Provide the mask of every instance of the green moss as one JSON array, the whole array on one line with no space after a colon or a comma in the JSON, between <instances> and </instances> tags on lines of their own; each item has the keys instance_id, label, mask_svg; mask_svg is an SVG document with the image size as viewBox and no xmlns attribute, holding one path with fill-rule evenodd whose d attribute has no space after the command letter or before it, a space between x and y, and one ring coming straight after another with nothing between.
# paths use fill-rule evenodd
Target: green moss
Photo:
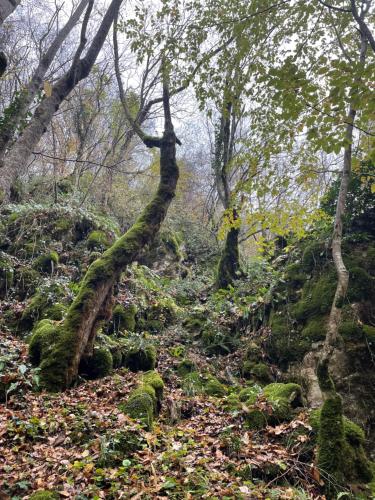
<instances>
[{"instance_id":1,"label":"green moss","mask_svg":"<svg viewBox=\"0 0 375 500\"><path fill-rule=\"evenodd\" d=\"M196 366L194 362L186 358L181 361L177 367L177 372L180 377L184 377L188 374L192 372L196 371Z\"/></svg>"},{"instance_id":2,"label":"green moss","mask_svg":"<svg viewBox=\"0 0 375 500\"><path fill-rule=\"evenodd\" d=\"M33 266L36 270L48 273L53 273L56 268L58 264L59 260L59 256L58 256L57 252L53 251L49 252L49 253L42 255L35 259L34 263L33 261Z\"/></svg>"},{"instance_id":3,"label":"green moss","mask_svg":"<svg viewBox=\"0 0 375 500\"><path fill-rule=\"evenodd\" d=\"M204 391L207 395L212 396L221 397L225 396L226 392L227 392L225 386L218 381L215 377L211 377L205 385Z\"/></svg>"},{"instance_id":4,"label":"green moss","mask_svg":"<svg viewBox=\"0 0 375 500\"><path fill-rule=\"evenodd\" d=\"M241 403L239 399L237 394L234 393L228 394L222 402L223 408L226 410L230 412L236 412L240 411L241 407Z\"/></svg>"},{"instance_id":5,"label":"green moss","mask_svg":"<svg viewBox=\"0 0 375 500\"><path fill-rule=\"evenodd\" d=\"M268 402L272 405L273 411L271 420L282 421L289 420L293 417L292 409L299 406L303 406L302 395L302 389L298 384L292 383L272 383L263 388L263 392Z\"/></svg>"},{"instance_id":6,"label":"green moss","mask_svg":"<svg viewBox=\"0 0 375 500\"><path fill-rule=\"evenodd\" d=\"M342 401L340 396L337 394L328 398L323 405L320 415L318 442L319 447L318 452L318 466L325 473L335 477L340 484L344 483L343 468L344 438L344 428L342 414Z\"/></svg>"},{"instance_id":7,"label":"green moss","mask_svg":"<svg viewBox=\"0 0 375 500\"><path fill-rule=\"evenodd\" d=\"M29 267L22 267L17 269L16 274L16 287L18 295L23 298L35 294L37 287L41 280L41 276L38 271Z\"/></svg>"},{"instance_id":8,"label":"green moss","mask_svg":"<svg viewBox=\"0 0 375 500\"><path fill-rule=\"evenodd\" d=\"M65 305L60 303L56 303L51 306L45 309L42 314L43 318L46 318L57 321L62 320L65 314L67 309Z\"/></svg>"},{"instance_id":9,"label":"green moss","mask_svg":"<svg viewBox=\"0 0 375 500\"><path fill-rule=\"evenodd\" d=\"M314 316L321 316L326 314L330 311L336 288L336 276L334 272L326 270L325 273L316 280L309 282L307 282L303 289L302 299L295 305L292 311L297 320L305 320Z\"/></svg>"},{"instance_id":10,"label":"green moss","mask_svg":"<svg viewBox=\"0 0 375 500\"><path fill-rule=\"evenodd\" d=\"M363 330L361 326L361 325L356 322L352 321L345 321L340 324L340 325L338 330L340 335L342 336L345 341L360 341L363 336Z\"/></svg>"},{"instance_id":11,"label":"green moss","mask_svg":"<svg viewBox=\"0 0 375 500\"><path fill-rule=\"evenodd\" d=\"M249 405L253 405L256 401L258 396L261 391L261 388L257 385L253 385L255 386L248 387L241 390L238 395L239 399L241 402L245 402Z\"/></svg>"},{"instance_id":12,"label":"green moss","mask_svg":"<svg viewBox=\"0 0 375 500\"><path fill-rule=\"evenodd\" d=\"M251 370L253 375L256 380L262 383L268 383L272 381L273 379L270 368L265 364L263 363L258 363L253 366Z\"/></svg>"},{"instance_id":13,"label":"green moss","mask_svg":"<svg viewBox=\"0 0 375 500\"><path fill-rule=\"evenodd\" d=\"M260 361L262 356L262 350L260 346L256 343L254 342L250 342L247 346L245 354L245 359L249 361L256 362Z\"/></svg>"},{"instance_id":14,"label":"green moss","mask_svg":"<svg viewBox=\"0 0 375 500\"><path fill-rule=\"evenodd\" d=\"M146 343L141 339L140 341L127 344L122 353L123 355L123 365L135 372L140 371L144 371L153 370L156 365L156 349L154 345Z\"/></svg>"},{"instance_id":15,"label":"green moss","mask_svg":"<svg viewBox=\"0 0 375 500\"><path fill-rule=\"evenodd\" d=\"M131 394L125 406L125 409L128 415L134 419L138 420L144 424L148 429L152 429L153 420L154 406L154 402L152 398L148 393L144 392L138 392L134 394Z\"/></svg>"},{"instance_id":16,"label":"green moss","mask_svg":"<svg viewBox=\"0 0 375 500\"><path fill-rule=\"evenodd\" d=\"M267 420L266 416L261 410L257 409L250 409L248 413L246 413L245 418L245 422L247 427L252 430L260 430L267 426Z\"/></svg>"},{"instance_id":17,"label":"green moss","mask_svg":"<svg viewBox=\"0 0 375 500\"><path fill-rule=\"evenodd\" d=\"M309 422L318 438L319 449L318 452L318 465L326 472L335 476L336 480L342 483L359 482L370 482L374 476L371 469L371 463L367 458L364 450L365 436L363 430L356 424L347 418L342 416L342 403L340 397L337 394L327 399L322 408L313 411L310 415ZM325 428L321 431L323 421Z\"/></svg>"},{"instance_id":18,"label":"green moss","mask_svg":"<svg viewBox=\"0 0 375 500\"><path fill-rule=\"evenodd\" d=\"M155 389L151 386L147 384L141 384L135 389L131 392L131 397L136 396L144 394L148 394L151 398L153 402L153 410L155 415L157 414L158 410L158 402Z\"/></svg>"},{"instance_id":19,"label":"green moss","mask_svg":"<svg viewBox=\"0 0 375 500\"><path fill-rule=\"evenodd\" d=\"M82 358L79 370L81 374L90 379L96 379L104 377L110 374L112 370L113 366L113 359L111 354L109 350L104 348L99 348L95 347L92 356L86 358Z\"/></svg>"},{"instance_id":20,"label":"green moss","mask_svg":"<svg viewBox=\"0 0 375 500\"><path fill-rule=\"evenodd\" d=\"M325 339L326 333L325 318L320 317L318 318L313 318L309 320L307 324L301 332L301 336L305 337L307 339L311 342L316 342Z\"/></svg>"},{"instance_id":21,"label":"green moss","mask_svg":"<svg viewBox=\"0 0 375 500\"><path fill-rule=\"evenodd\" d=\"M146 385L150 386L154 389L156 396L157 401L160 406L163 397L164 383L161 377L158 372L152 370L147 372L143 374L142 379L142 383Z\"/></svg>"},{"instance_id":22,"label":"green moss","mask_svg":"<svg viewBox=\"0 0 375 500\"><path fill-rule=\"evenodd\" d=\"M175 255L176 260L181 261L184 257L182 252L181 249L182 239L180 234L172 231L163 231L160 236L160 238L168 249Z\"/></svg>"},{"instance_id":23,"label":"green moss","mask_svg":"<svg viewBox=\"0 0 375 500\"><path fill-rule=\"evenodd\" d=\"M113 329L116 333L117 332L124 329L131 332L135 332L136 322L135 318L137 311L137 307L133 304L129 304L125 306L121 305L122 304L117 304L114 308L112 313Z\"/></svg>"},{"instance_id":24,"label":"green moss","mask_svg":"<svg viewBox=\"0 0 375 500\"><path fill-rule=\"evenodd\" d=\"M57 500L61 497L58 493L51 491L43 490L41 490L31 494L30 499L31 500Z\"/></svg>"},{"instance_id":25,"label":"green moss","mask_svg":"<svg viewBox=\"0 0 375 500\"><path fill-rule=\"evenodd\" d=\"M38 366L42 358L48 350L53 343L57 334L56 325L54 322L48 319L45 319L38 322L34 328L32 335L29 342L29 355L30 361L34 366Z\"/></svg>"},{"instance_id":26,"label":"green moss","mask_svg":"<svg viewBox=\"0 0 375 500\"><path fill-rule=\"evenodd\" d=\"M375 289L374 281L371 277L366 270L360 267L354 267L349 269L349 283L347 295L347 299L350 303L357 302L370 299L370 297L374 295Z\"/></svg>"},{"instance_id":27,"label":"green moss","mask_svg":"<svg viewBox=\"0 0 375 500\"><path fill-rule=\"evenodd\" d=\"M305 272L309 272L313 271L316 267L321 266L327 258L326 251L326 246L323 242L315 241L306 246L302 258L302 264Z\"/></svg>"},{"instance_id":28,"label":"green moss","mask_svg":"<svg viewBox=\"0 0 375 500\"><path fill-rule=\"evenodd\" d=\"M303 285L306 280L306 272L302 269L301 264L297 263L295 263L288 265L285 269L285 277L288 282L288 286L294 288L299 288Z\"/></svg>"},{"instance_id":29,"label":"green moss","mask_svg":"<svg viewBox=\"0 0 375 500\"><path fill-rule=\"evenodd\" d=\"M95 249L103 250L109 247L110 243L106 234L102 231L98 230L95 230L90 232L87 238L87 248L90 250L97 250Z\"/></svg>"},{"instance_id":30,"label":"green moss","mask_svg":"<svg viewBox=\"0 0 375 500\"><path fill-rule=\"evenodd\" d=\"M363 325L363 331L365 335L365 337L370 346L375 346L375 327L370 325Z\"/></svg>"}]
</instances>

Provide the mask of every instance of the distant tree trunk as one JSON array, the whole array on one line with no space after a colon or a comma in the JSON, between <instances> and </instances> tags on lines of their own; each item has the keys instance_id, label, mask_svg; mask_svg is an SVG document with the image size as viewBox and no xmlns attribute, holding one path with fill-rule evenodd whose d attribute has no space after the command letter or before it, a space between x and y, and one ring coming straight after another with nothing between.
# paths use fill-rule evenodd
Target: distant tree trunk
<instances>
[{"instance_id":1,"label":"distant tree trunk","mask_svg":"<svg viewBox=\"0 0 375 500\"><path fill-rule=\"evenodd\" d=\"M5 159L1 170L0 183L0 189L3 193L5 199L9 197L12 185L16 178L24 172L27 167L28 161L34 149L47 129L51 121L54 114L59 108L61 104L79 82L88 76L103 45L114 19L123 0L112 0L112 1L92 42L84 58L80 59L80 56L84 48L86 41L85 35L90 9L86 14L83 25L81 35L81 42L70 68L53 86L50 96L46 96L37 108L30 122L18 140L10 150ZM88 7L92 6L92 2L90 2Z\"/></svg>"},{"instance_id":2,"label":"distant tree trunk","mask_svg":"<svg viewBox=\"0 0 375 500\"><path fill-rule=\"evenodd\" d=\"M4 21L15 9L19 4L21 0L0 0L0 27ZM0 49L0 77L5 73L7 66L7 58L4 52Z\"/></svg>"},{"instance_id":3,"label":"distant tree trunk","mask_svg":"<svg viewBox=\"0 0 375 500\"><path fill-rule=\"evenodd\" d=\"M239 258L239 237L240 229L238 228L231 227L228 232L226 237L225 244L220 257L217 273L217 286L220 288L226 288L232 283L240 269ZM236 220L237 216L236 211L233 209L233 219Z\"/></svg>"},{"instance_id":4,"label":"distant tree trunk","mask_svg":"<svg viewBox=\"0 0 375 500\"><path fill-rule=\"evenodd\" d=\"M221 202L225 210L230 214L233 223L238 219L238 213L235 207L233 207L233 196L230 189L229 172L230 163L233 157L234 140L234 136L236 124L236 118L231 101L227 102L223 107L220 120L220 124L215 143L215 151L214 168L216 188ZM221 255L217 271L216 286L219 288L226 288L234 281L240 268L239 255L239 228L235 227L231 227L227 233L225 243Z\"/></svg>"},{"instance_id":5,"label":"distant tree trunk","mask_svg":"<svg viewBox=\"0 0 375 500\"><path fill-rule=\"evenodd\" d=\"M167 83L164 83L163 90L164 124L164 133L162 138L153 138L143 134L143 142L149 147L160 147L160 180L158 188L153 199L146 207L134 225L109 249L91 265L82 281L78 295L68 310L67 316L63 323L56 331L56 340L46 354L40 365L41 371L41 380L43 387L51 391L62 390L70 386L77 376L79 364L82 357L91 355L98 323L108 305L114 283L119 279L121 273L137 256L142 249L153 241L167 212L170 203L174 197L179 174L176 159L176 138L172 123L169 105L169 92Z\"/></svg>"},{"instance_id":6,"label":"distant tree trunk","mask_svg":"<svg viewBox=\"0 0 375 500\"><path fill-rule=\"evenodd\" d=\"M20 3L20 0L0 0L0 25L2 25L4 21L16 8Z\"/></svg>"},{"instance_id":7,"label":"distant tree trunk","mask_svg":"<svg viewBox=\"0 0 375 500\"><path fill-rule=\"evenodd\" d=\"M6 122L4 126L0 128L0 161L3 159L7 148L13 139L18 126L25 117L29 108L33 101L37 93L42 87L45 76L52 62L63 43L71 31L78 22L89 0L82 0L77 8L73 13L65 25L57 34L46 52L42 56L39 63L27 85L22 90L16 100L9 105L5 112L7 116Z\"/></svg>"}]
</instances>

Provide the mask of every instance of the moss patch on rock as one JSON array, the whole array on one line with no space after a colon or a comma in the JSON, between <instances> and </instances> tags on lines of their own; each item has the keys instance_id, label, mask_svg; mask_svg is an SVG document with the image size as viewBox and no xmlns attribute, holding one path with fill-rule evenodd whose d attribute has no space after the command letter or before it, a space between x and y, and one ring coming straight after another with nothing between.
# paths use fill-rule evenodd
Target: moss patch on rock
<instances>
[{"instance_id":1,"label":"moss patch on rock","mask_svg":"<svg viewBox=\"0 0 375 500\"><path fill-rule=\"evenodd\" d=\"M51 273L55 271L59 261L59 257L57 253L58 252L52 251L46 254L42 255L41 255L34 260L33 264L34 270L35 268L38 272L39 271L47 273Z\"/></svg>"},{"instance_id":2,"label":"moss patch on rock","mask_svg":"<svg viewBox=\"0 0 375 500\"><path fill-rule=\"evenodd\" d=\"M142 339L131 341L124 345L123 354L123 360L122 362L124 366L135 372L140 371L146 371L153 370L156 365L156 349L154 345L147 342Z\"/></svg>"},{"instance_id":3,"label":"moss patch on rock","mask_svg":"<svg viewBox=\"0 0 375 500\"><path fill-rule=\"evenodd\" d=\"M108 349L95 347L92 356L88 357L82 358L80 365L79 371L81 374L89 379L95 379L102 378L110 374L113 368L113 360L111 352Z\"/></svg>"},{"instance_id":4,"label":"moss patch on rock","mask_svg":"<svg viewBox=\"0 0 375 500\"><path fill-rule=\"evenodd\" d=\"M137 307L133 304L129 304L125 306L118 304L114 307L112 314L113 331L116 332L123 330L134 332L136 325L136 319Z\"/></svg>"}]
</instances>

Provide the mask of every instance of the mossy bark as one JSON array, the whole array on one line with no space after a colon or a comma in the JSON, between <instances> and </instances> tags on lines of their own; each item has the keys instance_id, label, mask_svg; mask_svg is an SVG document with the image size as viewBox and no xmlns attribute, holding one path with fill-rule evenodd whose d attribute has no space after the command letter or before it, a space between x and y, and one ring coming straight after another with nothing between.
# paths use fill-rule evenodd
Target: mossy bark
<instances>
[{"instance_id":1,"label":"mossy bark","mask_svg":"<svg viewBox=\"0 0 375 500\"><path fill-rule=\"evenodd\" d=\"M70 307L65 320L59 328L61 331L57 343L48 351L48 355L41 361L41 383L47 389L53 391L62 390L70 386L76 379L81 358L90 355L95 337L97 328L103 309L107 308L113 285L119 278L121 273L138 255L143 248L151 243L156 235L165 217L170 203L174 197L179 174L176 159L176 144L177 140L174 132L169 109L169 94L165 84L164 91L165 130L162 138L154 140L148 137L143 140L150 147L156 146L160 147L160 182L154 197L133 226L110 248L98 259L92 263L81 283L80 291Z\"/></svg>"}]
</instances>

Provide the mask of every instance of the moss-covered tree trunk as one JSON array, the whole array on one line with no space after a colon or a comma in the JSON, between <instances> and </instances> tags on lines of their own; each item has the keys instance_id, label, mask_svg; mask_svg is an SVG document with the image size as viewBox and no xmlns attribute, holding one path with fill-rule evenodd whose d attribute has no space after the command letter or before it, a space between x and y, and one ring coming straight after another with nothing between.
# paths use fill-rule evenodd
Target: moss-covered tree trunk
<instances>
[{"instance_id":1,"label":"moss-covered tree trunk","mask_svg":"<svg viewBox=\"0 0 375 500\"><path fill-rule=\"evenodd\" d=\"M44 388L54 391L64 389L70 386L76 379L81 358L91 354L98 324L108 307L113 286L127 266L134 261L142 249L153 241L167 212L170 203L174 197L179 174L176 159L176 138L172 124L169 106L169 93L165 83L163 93L163 99L165 122L163 138L153 138L145 136L143 140L148 147L160 147L160 180L158 188L152 200L146 207L134 225L110 248L98 259L92 263L81 283L80 291L70 307L66 317L61 326L56 329L53 345L47 350L40 365L41 371L41 382Z\"/></svg>"}]
</instances>

